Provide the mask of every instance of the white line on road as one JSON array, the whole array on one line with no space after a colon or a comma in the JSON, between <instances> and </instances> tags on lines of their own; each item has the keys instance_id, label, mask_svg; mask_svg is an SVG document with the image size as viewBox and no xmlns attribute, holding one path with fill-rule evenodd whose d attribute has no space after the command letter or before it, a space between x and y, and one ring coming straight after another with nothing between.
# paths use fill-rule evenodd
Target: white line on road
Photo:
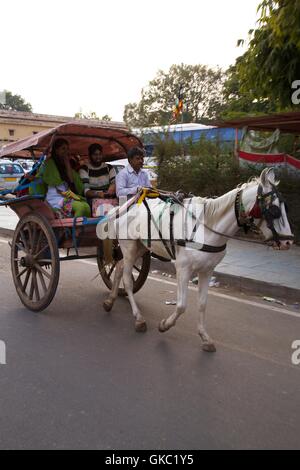
<instances>
[{"instance_id":1,"label":"white line on road","mask_svg":"<svg viewBox=\"0 0 300 470\"><path fill-rule=\"evenodd\" d=\"M293 317L300 318L300 314L284 309L267 305L262 304L258 302L238 298L227 294L223 294L209 291L209 295L216 297L225 299L257 307L276 312L284 314ZM148 279L150 280L164 283L168 285L177 286L176 283L149 276ZM198 291L196 287L189 286L189 290Z\"/></svg>"},{"instance_id":2,"label":"white line on road","mask_svg":"<svg viewBox=\"0 0 300 470\"><path fill-rule=\"evenodd\" d=\"M292 312L288 310L269 305L265 305L254 301L243 299L226 294L219 293L210 291L209 295L216 297L233 301L244 304L283 314L292 317L296 318L300 318L300 313ZM148 280L161 283L175 287L177 286L176 282L167 281L167 280L149 276ZM91 261L85 260L78 260L77 262L94 266L97 266L97 263ZM189 285L189 290L197 292L198 288ZM7 244L8 240L0 238L0 243Z\"/></svg>"},{"instance_id":3,"label":"white line on road","mask_svg":"<svg viewBox=\"0 0 300 470\"><path fill-rule=\"evenodd\" d=\"M215 292L209 291L209 295L220 298L233 301L244 304L260 308L271 311L280 313L291 317L300 318L300 314L295 312L290 311L285 309L276 307L269 305L265 305L254 301L243 299L226 294L223 294ZM148 276L148 280L154 281L175 287L177 286L176 282L168 281L164 279ZM79 262L90 265L97 266L97 263L91 261L83 260L77 260ZM189 285L189 290L196 292L199 290L195 287Z\"/></svg>"}]
</instances>

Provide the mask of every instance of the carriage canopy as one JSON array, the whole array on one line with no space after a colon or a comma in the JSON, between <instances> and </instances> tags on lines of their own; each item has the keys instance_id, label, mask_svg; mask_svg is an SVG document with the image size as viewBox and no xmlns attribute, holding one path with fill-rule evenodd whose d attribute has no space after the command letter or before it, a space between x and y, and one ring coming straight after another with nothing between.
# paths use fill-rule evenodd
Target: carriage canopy
<instances>
[{"instance_id":1,"label":"carriage canopy","mask_svg":"<svg viewBox=\"0 0 300 470\"><path fill-rule=\"evenodd\" d=\"M102 146L106 161L112 161L126 158L128 150L135 146L144 146L139 138L130 133L129 129L122 123L95 121L89 122L85 121L75 120L41 132L24 139L9 144L0 149L0 158L6 157L17 158L38 158L42 154L46 154L57 137L64 138L69 142L71 155L78 155L83 158L87 157L88 153L88 147L93 143L98 143Z\"/></svg>"}]
</instances>

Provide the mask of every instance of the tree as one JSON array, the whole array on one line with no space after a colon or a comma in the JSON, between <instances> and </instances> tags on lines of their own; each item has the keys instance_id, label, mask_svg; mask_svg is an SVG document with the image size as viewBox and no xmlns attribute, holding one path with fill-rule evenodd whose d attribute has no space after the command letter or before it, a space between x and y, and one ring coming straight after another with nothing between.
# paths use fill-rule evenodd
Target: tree
<instances>
[{"instance_id":1,"label":"tree","mask_svg":"<svg viewBox=\"0 0 300 470\"><path fill-rule=\"evenodd\" d=\"M260 16L257 29L249 31L249 47L245 54L237 59L236 66L237 75L240 81L240 90L242 94L250 94L259 101L268 99L277 110L284 110L292 107L291 99L293 82L300 79L300 0L263 0L258 7ZM244 43L241 39L238 43Z\"/></svg>"},{"instance_id":2,"label":"tree","mask_svg":"<svg viewBox=\"0 0 300 470\"><path fill-rule=\"evenodd\" d=\"M124 121L131 127L142 127L154 125L166 125L171 123L174 105L181 86L183 87L183 99L184 103L183 122L206 122L214 118L218 115L222 105L222 88L224 80L224 74L220 68L213 69L202 65L190 65L182 64L180 65L172 65L167 72L160 70L157 74L155 78L148 83L147 87L142 90L141 95L141 100L137 103L130 103L125 106L124 115Z\"/></svg>"},{"instance_id":3,"label":"tree","mask_svg":"<svg viewBox=\"0 0 300 470\"><path fill-rule=\"evenodd\" d=\"M112 120L112 118L107 114L103 116L99 119L102 121L111 122Z\"/></svg>"},{"instance_id":4,"label":"tree","mask_svg":"<svg viewBox=\"0 0 300 470\"><path fill-rule=\"evenodd\" d=\"M228 119L239 118L244 116L264 114L277 111L276 104L265 98L258 99L251 90L244 92L241 91L241 82L237 70L237 66L233 65L226 71L226 79L223 90L224 103L221 114L222 119Z\"/></svg>"},{"instance_id":5,"label":"tree","mask_svg":"<svg viewBox=\"0 0 300 470\"><path fill-rule=\"evenodd\" d=\"M3 94L4 98L3 103L0 102L0 110L15 111L28 112L32 112L32 108L31 104L25 102L25 100L19 95L15 95L10 92L5 90Z\"/></svg>"},{"instance_id":6,"label":"tree","mask_svg":"<svg viewBox=\"0 0 300 470\"><path fill-rule=\"evenodd\" d=\"M96 112L92 112L84 113L81 111L77 113L76 112L75 117L76 119L80 119L95 120L104 121L108 122L112 121L112 118L108 115L107 114L101 117L98 116Z\"/></svg>"}]
</instances>

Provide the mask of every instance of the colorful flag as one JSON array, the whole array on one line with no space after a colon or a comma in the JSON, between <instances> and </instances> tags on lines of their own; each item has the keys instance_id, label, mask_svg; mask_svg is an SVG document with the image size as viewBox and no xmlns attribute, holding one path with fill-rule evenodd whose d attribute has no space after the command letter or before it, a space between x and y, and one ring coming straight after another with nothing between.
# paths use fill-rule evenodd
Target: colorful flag
<instances>
[{"instance_id":1,"label":"colorful flag","mask_svg":"<svg viewBox=\"0 0 300 470\"><path fill-rule=\"evenodd\" d=\"M179 91L178 95L176 98L175 105L173 109L173 118L177 120L178 116L179 116L182 114L183 110L183 85L181 85Z\"/></svg>"}]
</instances>

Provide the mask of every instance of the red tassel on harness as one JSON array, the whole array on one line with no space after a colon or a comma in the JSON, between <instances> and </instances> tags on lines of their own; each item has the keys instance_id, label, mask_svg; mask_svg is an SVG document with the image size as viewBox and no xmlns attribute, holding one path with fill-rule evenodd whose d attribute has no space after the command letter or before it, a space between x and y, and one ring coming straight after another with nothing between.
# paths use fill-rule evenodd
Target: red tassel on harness
<instances>
[{"instance_id":1,"label":"red tassel on harness","mask_svg":"<svg viewBox=\"0 0 300 470\"><path fill-rule=\"evenodd\" d=\"M256 201L256 203L251 211L249 215L255 219L260 219L262 218L262 214L261 209L258 203Z\"/></svg>"}]
</instances>

